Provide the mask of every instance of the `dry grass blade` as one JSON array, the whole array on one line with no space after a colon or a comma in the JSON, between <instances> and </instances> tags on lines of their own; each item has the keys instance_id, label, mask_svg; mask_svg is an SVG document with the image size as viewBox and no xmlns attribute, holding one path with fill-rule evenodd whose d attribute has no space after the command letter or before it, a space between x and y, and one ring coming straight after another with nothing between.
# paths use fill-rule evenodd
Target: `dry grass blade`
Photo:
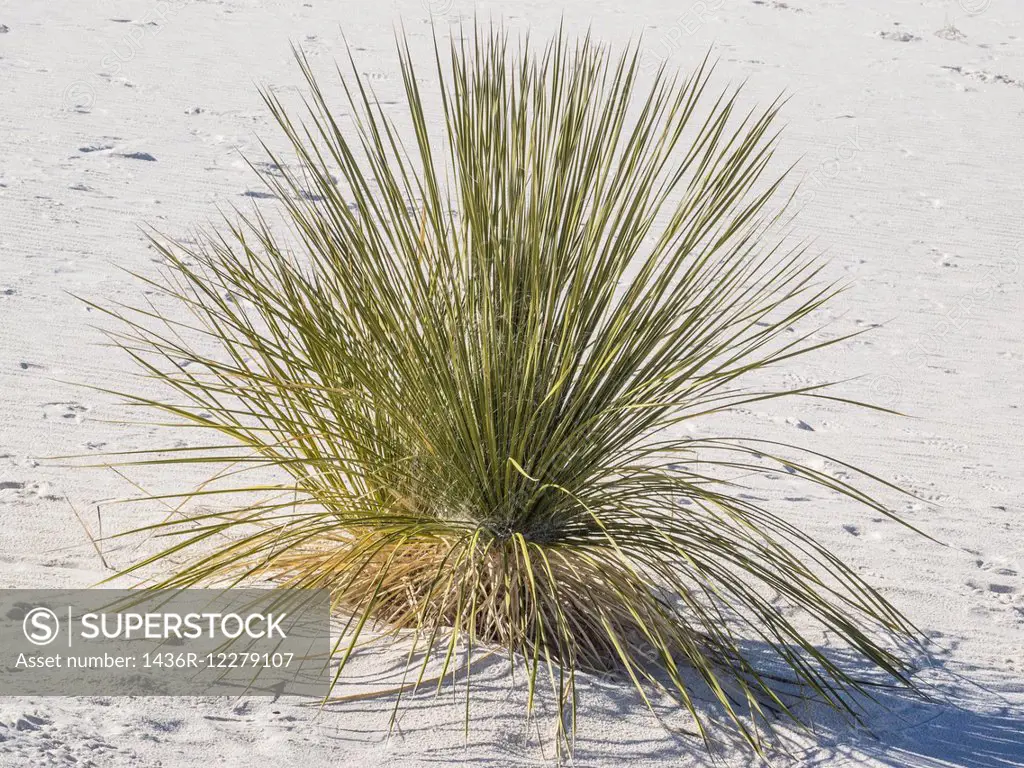
<instances>
[{"instance_id":1,"label":"dry grass blade","mask_svg":"<svg viewBox=\"0 0 1024 768\"><path fill-rule=\"evenodd\" d=\"M903 616L853 570L781 515L738 494L729 477L752 472L785 473L893 518L892 512L862 489L802 463L798 449L749 439L680 437L674 426L746 403L783 397L830 397L820 389L750 390L755 372L837 342L789 332L836 293L804 246L787 246L785 205L776 203L782 178L769 175L779 103L741 115L738 91L709 96L710 65L683 79L662 72L644 85L635 48L618 57L590 41L557 37L541 49L509 41L501 30L477 28L430 63L442 86L440 100L429 108L406 43L398 42L411 131L397 129L356 74L341 75L347 102L342 123L300 53L308 94L300 115L266 91L263 98L295 151L291 159L269 154L275 173L263 175L291 227L285 240L262 214L239 215L195 247L153 238L170 269L155 285L189 311L189 320L147 307L108 310L121 322L112 339L172 394L164 401L128 394L130 401L222 436L211 448L123 458L125 462L225 465L218 483L181 495L186 501L244 492L267 496L234 512L171 517L155 529L180 538L133 569L195 553L189 563L159 581L162 587L270 577L291 587L328 587L346 624L337 648L340 676L368 628L410 632L410 677L423 684L431 658L442 663L440 681L461 648L504 649L526 672L532 709L536 687L546 678L555 689L560 744L571 747L580 672L612 669L632 681L646 702L666 693L678 702L707 741L712 708L696 703L710 692L719 712L757 751L775 714L790 715L784 683L748 658L741 640L758 639L797 682L826 704L855 716L864 681L813 644L802 627L815 624L897 686L913 687L900 644L917 636ZM282 478L278 484L246 485L241 472L272 469Z\"/></svg>"}]
</instances>

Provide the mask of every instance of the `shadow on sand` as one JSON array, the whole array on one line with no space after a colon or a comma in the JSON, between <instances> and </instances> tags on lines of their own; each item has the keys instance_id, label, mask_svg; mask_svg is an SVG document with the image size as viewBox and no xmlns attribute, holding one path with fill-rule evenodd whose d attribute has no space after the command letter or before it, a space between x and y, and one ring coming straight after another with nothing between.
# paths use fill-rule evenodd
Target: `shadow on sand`
<instances>
[{"instance_id":1,"label":"shadow on sand","mask_svg":"<svg viewBox=\"0 0 1024 768\"><path fill-rule=\"evenodd\" d=\"M1024 709L996 708L990 711L981 711L951 702L916 703L912 711L889 715L890 723L884 723L885 714L876 715L872 734L851 728L846 731L836 729L791 764L799 766L819 767L862 764L867 757L876 765L922 768L1021 768L1024 764Z\"/></svg>"},{"instance_id":2,"label":"shadow on sand","mask_svg":"<svg viewBox=\"0 0 1024 768\"><path fill-rule=\"evenodd\" d=\"M986 691L966 678L949 672L933 657L924 672L932 700L886 689L876 694L873 702L863 702L863 727L852 723L825 706L804 700L797 706L810 731L801 731L782 721L777 726L780 749L770 754L769 765L781 768L827 768L864 765L903 768L1024 768L1024 696L1015 690L1006 694L1016 698L1012 704L997 691ZM463 764L471 753L473 765L515 766L546 765L553 755L551 740L524 728L525 692L509 685L507 660L494 657L473 669L474 717L467 734L460 703L438 718L439 698L420 693L404 697L395 737L414 749L420 764ZM628 681L608 676L588 678L580 684L580 720L572 766L619 763L700 766L713 763L698 739L673 735L658 725ZM719 764L734 768L767 764L726 734L718 751ZM327 713L342 714L374 710L385 716L394 702L392 697L328 707ZM339 739L377 742L381 736L349 731L343 726L334 733ZM678 707L657 707L666 722L681 722ZM703 707L710 725L721 718L709 699ZM540 701L539 721L553 713ZM439 699L454 705L451 689ZM972 670L970 678L984 677L984 670Z\"/></svg>"}]
</instances>

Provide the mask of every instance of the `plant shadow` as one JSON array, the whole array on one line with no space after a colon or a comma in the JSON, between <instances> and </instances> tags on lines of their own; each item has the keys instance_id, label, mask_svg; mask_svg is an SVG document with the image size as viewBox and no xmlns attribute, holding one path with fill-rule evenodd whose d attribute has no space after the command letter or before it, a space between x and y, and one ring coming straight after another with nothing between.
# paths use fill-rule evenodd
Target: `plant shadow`
<instances>
[{"instance_id":1,"label":"plant shadow","mask_svg":"<svg viewBox=\"0 0 1024 768\"><path fill-rule=\"evenodd\" d=\"M782 742L796 747L780 751L771 765L816 768L862 765L925 768L1024 768L1024 700L1015 686L1003 693L975 682L990 677L991 671L977 667L969 669L949 663L948 652L936 647L914 655L915 679L925 696L887 686L871 690L871 695L853 698L862 722L856 723L814 700L804 699L798 714L809 727L805 732L785 725L779 729ZM875 671L854 656L829 650L827 655L860 678L874 683ZM750 649L750 657L756 657L758 649Z\"/></svg>"},{"instance_id":2,"label":"plant shadow","mask_svg":"<svg viewBox=\"0 0 1024 768\"><path fill-rule=\"evenodd\" d=\"M869 699L858 700L862 723L858 724L793 689L787 701L809 728L801 730L782 718L771 724L776 737L766 759L758 758L729 730L715 729L715 762L732 768L771 765L780 768L850 766L937 768L1024 768L1024 697L1011 703L997 691L986 691L966 677L948 671L940 658L922 658L918 675L930 698L890 689L877 689ZM437 695L425 692L404 695L396 728L390 736L337 732L337 738L388 742L393 755L415 756L417 764L463 764L508 766L535 766L553 764L554 750L552 698L539 689L533 724L524 725L525 687L520 676L510 685L508 659L495 656L474 665L472 722L467 731L464 716L464 679ZM578 728L571 766L607 765L619 760L664 766L708 765L710 759L700 738L669 731L675 727L692 729L692 721L669 701L653 702L656 720L628 680L616 675L585 675L579 682L580 706ZM385 718L394 704L393 696L329 707L325 715L377 712ZM713 696L697 694L698 709L711 727L725 719ZM832 651L829 655L870 681L871 670ZM400 665L384 651L372 666L397 671ZM744 649L752 659L765 650L752 643ZM971 670L971 678L984 675L985 670ZM693 692L702 685L694 681Z\"/></svg>"},{"instance_id":3,"label":"plant shadow","mask_svg":"<svg viewBox=\"0 0 1024 768\"><path fill-rule=\"evenodd\" d=\"M855 723L819 702L805 698L797 711L809 729L802 731L780 722L778 730L781 749L770 758L771 765L815 768L862 765L925 768L1024 768L1024 700L1014 688L1004 694L976 683L992 673L977 667L962 673L954 671L941 650L917 655L914 677L926 696L887 687L872 690L870 697L862 696L854 698L862 722ZM874 672L855 657L830 651L828 655L861 678L872 682Z\"/></svg>"},{"instance_id":4,"label":"plant shadow","mask_svg":"<svg viewBox=\"0 0 1024 768\"><path fill-rule=\"evenodd\" d=\"M923 711L924 719L899 731L860 737L852 744L858 754L838 745L823 747L799 764L807 766L829 766L840 764L845 753L852 763L861 754L871 757L879 766L913 766L919 768L1018 768L1024 765L1024 710L1013 711L1008 708L990 712L981 712L946 704L935 706L931 712Z\"/></svg>"}]
</instances>

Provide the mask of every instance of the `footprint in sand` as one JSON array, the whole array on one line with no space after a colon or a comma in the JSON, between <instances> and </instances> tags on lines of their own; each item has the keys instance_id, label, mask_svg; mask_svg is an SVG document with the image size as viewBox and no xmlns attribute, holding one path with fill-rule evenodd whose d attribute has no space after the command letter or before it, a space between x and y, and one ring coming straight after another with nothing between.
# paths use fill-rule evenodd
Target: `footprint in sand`
<instances>
[{"instance_id":1,"label":"footprint in sand","mask_svg":"<svg viewBox=\"0 0 1024 768\"><path fill-rule=\"evenodd\" d=\"M960 30L951 24L949 24L933 33L938 38L952 41L961 42L965 40L967 36Z\"/></svg>"},{"instance_id":2,"label":"footprint in sand","mask_svg":"<svg viewBox=\"0 0 1024 768\"><path fill-rule=\"evenodd\" d=\"M975 566L986 574L987 585L983 588L994 596L1016 595L1020 590L1019 566L1007 560L999 558L986 559L978 557L975 561ZM984 591L975 581L968 581L968 586L979 591Z\"/></svg>"},{"instance_id":3,"label":"footprint in sand","mask_svg":"<svg viewBox=\"0 0 1024 768\"><path fill-rule=\"evenodd\" d=\"M52 402L43 404L43 419L49 419L71 421L77 424L82 422L85 413L89 410L88 406L73 401L71 402Z\"/></svg>"},{"instance_id":4,"label":"footprint in sand","mask_svg":"<svg viewBox=\"0 0 1024 768\"><path fill-rule=\"evenodd\" d=\"M81 153L87 154L95 152L99 152L109 150L114 148L115 144L111 142L104 141L100 141L78 147L78 151Z\"/></svg>"},{"instance_id":5,"label":"footprint in sand","mask_svg":"<svg viewBox=\"0 0 1024 768\"><path fill-rule=\"evenodd\" d=\"M998 559L987 560L979 558L975 562L976 567L982 570L994 573L1001 576L1013 577L1018 575L1018 571L1015 565L1006 561Z\"/></svg>"},{"instance_id":6,"label":"footprint in sand","mask_svg":"<svg viewBox=\"0 0 1024 768\"><path fill-rule=\"evenodd\" d=\"M51 492L50 485L46 482L26 482L11 480L0 481L0 501L20 500L25 501L39 500L52 501L61 501L65 497Z\"/></svg>"},{"instance_id":7,"label":"footprint in sand","mask_svg":"<svg viewBox=\"0 0 1024 768\"><path fill-rule=\"evenodd\" d=\"M787 10L796 13L806 13L805 9L789 5L789 4L780 0L753 0L754 4L781 10Z\"/></svg>"},{"instance_id":8,"label":"footprint in sand","mask_svg":"<svg viewBox=\"0 0 1024 768\"><path fill-rule=\"evenodd\" d=\"M15 495L15 492L23 490L25 486L25 482L5 480L0 482L0 499Z\"/></svg>"},{"instance_id":9,"label":"footprint in sand","mask_svg":"<svg viewBox=\"0 0 1024 768\"><path fill-rule=\"evenodd\" d=\"M1003 74L995 73L985 70L977 70L961 66L942 65L942 69L948 70L968 79L977 81L988 84L1000 84L1007 85L1019 88L1024 88L1024 80L1020 80Z\"/></svg>"},{"instance_id":10,"label":"footprint in sand","mask_svg":"<svg viewBox=\"0 0 1024 768\"><path fill-rule=\"evenodd\" d=\"M993 581L986 583L980 583L977 581L968 579L964 584L968 589L977 594L983 594L987 593L992 597L1005 601L1008 597L1016 595L1019 591L1017 587L1010 584Z\"/></svg>"},{"instance_id":11,"label":"footprint in sand","mask_svg":"<svg viewBox=\"0 0 1024 768\"><path fill-rule=\"evenodd\" d=\"M127 153L119 153L118 156L123 158L151 162L156 162L157 158L147 152L131 152Z\"/></svg>"},{"instance_id":12,"label":"footprint in sand","mask_svg":"<svg viewBox=\"0 0 1024 768\"><path fill-rule=\"evenodd\" d=\"M799 418L791 417L786 419L786 423L797 428L798 429L806 431L815 431L813 427Z\"/></svg>"},{"instance_id":13,"label":"footprint in sand","mask_svg":"<svg viewBox=\"0 0 1024 768\"><path fill-rule=\"evenodd\" d=\"M968 446L951 440L939 437L932 437L924 440L923 444L927 446L932 447L944 452L956 454L961 454L966 452Z\"/></svg>"},{"instance_id":14,"label":"footprint in sand","mask_svg":"<svg viewBox=\"0 0 1024 768\"><path fill-rule=\"evenodd\" d=\"M997 594L1012 594L1017 591L1015 587L1004 584L990 583L988 586L988 591Z\"/></svg>"},{"instance_id":15,"label":"footprint in sand","mask_svg":"<svg viewBox=\"0 0 1024 768\"><path fill-rule=\"evenodd\" d=\"M919 42L922 38L907 31L897 29L895 30L889 30L878 32L879 37L886 40L905 43L912 42Z\"/></svg>"}]
</instances>

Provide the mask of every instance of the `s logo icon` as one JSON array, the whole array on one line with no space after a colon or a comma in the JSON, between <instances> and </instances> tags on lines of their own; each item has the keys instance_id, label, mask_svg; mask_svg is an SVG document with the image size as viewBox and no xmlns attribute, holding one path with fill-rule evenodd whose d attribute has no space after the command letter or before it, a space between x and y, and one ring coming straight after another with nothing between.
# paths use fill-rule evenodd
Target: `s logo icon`
<instances>
[{"instance_id":1,"label":"s logo icon","mask_svg":"<svg viewBox=\"0 0 1024 768\"><path fill-rule=\"evenodd\" d=\"M57 615L50 609L43 607L36 607L29 611L23 619L23 630L26 638L35 645L46 645L55 640L59 632L59 621Z\"/></svg>"}]
</instances>

